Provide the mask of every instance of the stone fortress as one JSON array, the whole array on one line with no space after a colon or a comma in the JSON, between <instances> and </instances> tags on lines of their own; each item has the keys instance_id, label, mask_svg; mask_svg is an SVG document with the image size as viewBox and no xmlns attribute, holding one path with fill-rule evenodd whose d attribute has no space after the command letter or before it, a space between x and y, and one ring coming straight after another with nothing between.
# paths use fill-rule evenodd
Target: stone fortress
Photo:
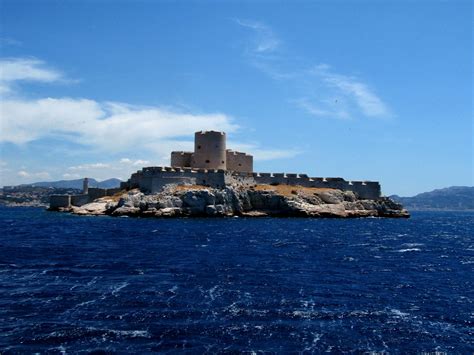
<instances>
[{"instance_id":1,"label":"stone fortress","mask_svg":"<svg viewBox=\"0 0 474 355\"><path fill-rule=\"evenodd\" d=\"M227 185L234 184L243 185L249 187L260 184L275 185L296 185L306 187L333 188L357 193L361 198L374 199L381 197L381 191L379 182L365 181L347 181L342 178L309 177L305 174L287 173L259 173L253 171L253 159L251 155L226 149L226 136L225 132L207 131L195 132L195 147L194 152L181 152L177 151L171 152L171 167L146 167L134 173L127 182L122 183L121 188L126 189L139 188L142 192L155 193L160 192L166 184L179 184L202 185L217 188L223 188Z\"/></svg>"},{"instance_id":2,"label":"stone fortress","mask_svg":"<svg viewBox=\"0 0 474 355\"><path fill-rule=\"evenodd\" d=\"M245 153L226 149L226 136L225 132L207 131L195 132L194 152L176 151L171 152L171 164L167 167L145 167L134 173L126 182L122 182L119 189L107 189L87 188L87 178L84 184L84 192L80 195L52 195L49 208L60 208L74 206L80 206L101 197L112 195L122 190L138 189L142 192L152 194L161 192L166 185L198 185L222 189L230 185L250 188L257 185L284 185L321 188L329 188L355 192L359 198L375 200L381 198L381 190L379 182L371 181L348 181L339 177L310 177L306 174L288 173L265 173L253 172L253 156Z\"/></svg>"}]
</instances>

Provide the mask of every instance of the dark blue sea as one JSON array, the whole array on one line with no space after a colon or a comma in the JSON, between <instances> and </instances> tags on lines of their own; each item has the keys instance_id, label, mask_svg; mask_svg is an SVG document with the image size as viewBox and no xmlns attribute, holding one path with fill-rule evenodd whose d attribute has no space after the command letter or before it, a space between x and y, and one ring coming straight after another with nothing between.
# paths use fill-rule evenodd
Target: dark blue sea
<instances>
[{"instance_id":1,"label":"dark blue sea","mask_svg":"<svg viewBox=\"0 0 474 355\"><path fill-rule=\"evenodd\" d=\"M242 352L321 352L344 353L382 352L399 353L441 352L467 354L473 353L474 317L474 212L414 212L411 219L242 219L182 219L170 220L75 216L45 211L38 208L0 208L0 353L73 353L104 352L137 353L185 351L189 353Z\"/></svg>"}]
</instances>

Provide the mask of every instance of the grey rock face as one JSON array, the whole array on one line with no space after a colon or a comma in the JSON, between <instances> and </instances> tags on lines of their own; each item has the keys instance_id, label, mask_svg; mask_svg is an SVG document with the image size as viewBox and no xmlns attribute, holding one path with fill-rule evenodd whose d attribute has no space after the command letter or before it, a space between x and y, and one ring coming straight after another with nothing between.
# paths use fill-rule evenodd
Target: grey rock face
<instances>
[{"instance_id":1,"label":"grey rock face","mask_svg":"<svg viewBox=\"0 0 474 355\"><path fill-rule=\"evenodd\" d=\"M258 190L235 186L222 189L191 187L187 189L178 189L175 185L174 189L170 187L157 194L146 195L135 190L124 194L118 202L102 200L98 200L80 207L72 208L72 213L95 215L106 214L114 216L172 217L185 216L207 216L211 217L240 215L245 216L295 216L318 217L365 217L369 216L388 217L405 217L409 216L402 206L387 198L382 198L375 200L361 200L353 192L334 189L300 189L296 188L289 193L280 193L276 190L266 189Z\"/></svg>"}]
</instances>

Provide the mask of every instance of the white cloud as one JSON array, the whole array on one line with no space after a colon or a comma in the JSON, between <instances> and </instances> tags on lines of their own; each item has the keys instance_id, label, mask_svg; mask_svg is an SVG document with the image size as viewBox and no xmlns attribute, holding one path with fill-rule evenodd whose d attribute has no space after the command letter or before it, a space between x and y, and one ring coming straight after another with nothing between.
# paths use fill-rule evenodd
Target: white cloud
<instances>
[{"instance_id":1,"label":"white cloud","mask_svg":"<svg viewBox=\"0 0 474 355\"><path fill-rule=\"evenodd\" d=\"M98 163L93 163L91 164L84 164L76 166L72 166L68 168L68 170L75 171L81 171L93 169L97 169L97 168L101 169L106 168L110 168L111 165L110 164Z\"/></svg>"},{"instance_id":2,"label":"white cloud","mask_svg":"<svg viewBox=\"0 0 474 355\"><path fill-rule=\"evenodd\" d=\"M65 173L61 176L65 179L78 179L82 176L80 174L74 173L70 174L72 173Z\"/></svg>"},{"instance_id":3,"label":"white cloud","mask_svg":"<svg viewBox=\"0 0 474 355\"><path fill-rule=\"evenodd\" d=\"M274 34L271 28L261 22L250 20L236 19L235 22L241 26L250 29L254 31L256 35L253 45L252 50L257 53L264 53L271 52L277 49L280 45L280 41Z\"/></svg>"},{"instance_id":4,"label":"white cloud","mask_svg":"<svg viewBox=\"0 0 474 355\"><path fill-rule=\"evenodd\" d=\"M143 160L139 159L134 161L128 158L123 158L118 161L122 164L124 164L134 166L145 166L151 164L151 162L147 160Z\"/></svg>"},{"instance_id":5,"label":"white cloud","mask_svg":"<svg viewBox=\"0 0 474 355\"><path fill-rule=\"evenodd\" d=\"M49 172L38 172L34 174L34 177L41 179L42 179L46 180L51 178L51 176Z\"/></svg>"},{"instance_id":6,"label":"white cloud","mask_svg":"<svg viewBox=\"0 0 474 355\"><path fill-rule=\"evenodd\" d=\"M43 61L33 58L4 58L0 60L0 94L12 93L12 85L14 82L23 81L52 82L63 80L64 78L62 73L54 69L48 68Z\"/></svg>"},{"instance_id":7,"label":"white cloud","mask_svg":"<svg viewBox=\"0 0 474 355\"><path fill-rule=\"evenodd\" d=\"M261 148L258 144L254 144L234 142L229 142L227 147L233 150L247 153L253 155L255 161L264 161L282 159L291 158L296 156L302 153L302 151L294 149L267 149Z\"/></svg>"},{"instance_id":8,"label":"white cloud","mask_svg":"<svg viewBox=\"0 0 474 355\"><path fill-rule=\"evenodd\" d=\"M115 152L128 151L137 147L153 147L156 143L171 140L178 140L183 136L192 136L195 131L212 129L230 132L236 131L238 127L229 116L220 113L198 114L175 112L158 107L142 107L129 105L122 103L101 103L86 99L60 98L46 98L36 100L16 99L4 100L0 109L2 128L0 134L0 141L20 144L46 137L58 136L105 151L111 151Z\"/></svg>"},{"instance_id":9,"label":"white cloud","mask_svg":"<svg viewBox=\"0 0 474 355\"><path fill-rule=\"evenodd\" d=\"M31 172L31 173L25 170L21 170L17 172L17 175L21 178L31 178L46 179L50 179L51 177L49 172Z\"/></svg>"},{"instance_id":10,"label":"white cloud","mask_svg":"<svg viewBox=\"0 0 474 355\"><path fill-rule=\"evenodd\" d=\"M389 110L386 105L367 85L356 78L335 73L330 71L330 66L323 64L314 67L310 72L319 77L326 83L339 91L341 95L344 95L352 99L366 116L373 117L381 117L389 115Z\"/></svg>"},{"instance_id":11,"label":"white cloud","mask_svg":"<svg viewBox=\"0 0 474 355\"><path fill-rule=\"evenodd\" d=\"M135 161L134 161L132 165L135 166L142 166L149 165L150 163L150 161L146 160L137 160Z\"/></svg>"}]
</instances>

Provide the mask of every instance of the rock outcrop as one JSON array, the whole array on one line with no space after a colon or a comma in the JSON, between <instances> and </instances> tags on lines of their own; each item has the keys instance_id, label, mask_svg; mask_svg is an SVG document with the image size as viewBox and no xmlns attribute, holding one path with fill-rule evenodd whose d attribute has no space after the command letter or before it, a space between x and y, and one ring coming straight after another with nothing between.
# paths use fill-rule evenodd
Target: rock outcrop
<instances>
[{"instance_id":1,"label":"rock outcrop","mask_svg":"<svg viewBox=\"0 0 474 355\"><path fill-rule=\"evenodd\" d=\"M311 188L283 185L279 186L259 185L253 187L231 186L221 189L211 188L202 186L180 185L168 185L164 191L156 194L145 194L137 190L132 190L116 196L102 198L80 207L73 207L67 210L75 214L84 215L100 215L154 217L171 217L204 216L214 217L239 216L258 217L262 216L335 217L339 218L358 217L409 217L408 212L399 204L385 197L375 200L367 200L361 199L353 192L334 189Z\"/></svg>"}]
</instances>

